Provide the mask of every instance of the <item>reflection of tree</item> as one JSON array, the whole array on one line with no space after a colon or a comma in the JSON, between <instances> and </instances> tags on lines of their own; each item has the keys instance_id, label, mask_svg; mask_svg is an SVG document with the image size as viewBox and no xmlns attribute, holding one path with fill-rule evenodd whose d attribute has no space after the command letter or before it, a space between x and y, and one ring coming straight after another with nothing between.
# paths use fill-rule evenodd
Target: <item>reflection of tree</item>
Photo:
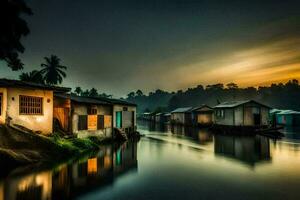
<instances>
[{"instance_id":1,"label":"reflection of tree","mask_svg":"<svg viewBox=\"0 0 300 200\"><path fill-rule=\"evenodd\" d=\"M260 136L250 137L239 137L219 135L215 135L214 138L214 144L215 154L221 155L237 159L243 162L253 166L258 162L262 161L269 160L271 159L270 154L270 150L269 139L265 137Z\"/></svg>"}]
</instances>

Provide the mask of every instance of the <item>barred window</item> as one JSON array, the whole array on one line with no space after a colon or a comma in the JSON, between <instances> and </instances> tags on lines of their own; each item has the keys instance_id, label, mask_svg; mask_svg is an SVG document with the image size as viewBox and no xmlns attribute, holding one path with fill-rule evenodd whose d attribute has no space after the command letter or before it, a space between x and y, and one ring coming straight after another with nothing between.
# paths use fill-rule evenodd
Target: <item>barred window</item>
<instances>
[{"instance_id":1,"label":"barred window","mask_svg":"<svg viewBox=\"0 0 300 200\"><path fill-rule=\"evenodd\" d=\"M95 106L92 106L88 107L88 115L97 115L97 107Z\"/></svg>"},{"instance_id":2,"label":"barred window","mask_svg":"<svg viewBox=\"0 0 300 200\"><path fill-rule=\"evenodd\" d=\"M0 93L0 117L2 114L2 103L3 95L4 94Z\"/></svg>"},{"instance_id":3,"label":"barred window","mask_svg":"<svg viewBox=\"0 0 300 200\"><path fill-rule=\"evenodd\" d=\"M29 115L42 115L43 113L43 98L41 97L26 96L20 95L19 98L19 105L20 107L19 112L20 114Z\"/></svg>"}]
</instances>

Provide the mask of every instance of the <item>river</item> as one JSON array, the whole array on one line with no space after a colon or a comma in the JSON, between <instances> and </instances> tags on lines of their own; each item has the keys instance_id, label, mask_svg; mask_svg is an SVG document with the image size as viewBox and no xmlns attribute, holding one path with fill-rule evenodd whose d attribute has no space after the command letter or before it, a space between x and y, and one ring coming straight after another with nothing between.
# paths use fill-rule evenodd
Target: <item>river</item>
<instances>
[{"instance_id":1,"label":"river","mask_svg":"<svg viewBox=\"0 0 300 200\"><path fill-rule=\"evenodd\" d=\"M287 137L280 140L274 140L261 136L249 137L216 135L205 129L200 129L154 124L139 122L139 131L146 136L135 142L127 142L120 146L103 146L100 151L72 162L64 163L49 169L34 167L16 169L0 181L0 200L31 199L83 199L161 199L283 199L300 199L299 187L300 183L300 146L299 133L290 130L286 130Z\"/></svg>"}]
</instances>

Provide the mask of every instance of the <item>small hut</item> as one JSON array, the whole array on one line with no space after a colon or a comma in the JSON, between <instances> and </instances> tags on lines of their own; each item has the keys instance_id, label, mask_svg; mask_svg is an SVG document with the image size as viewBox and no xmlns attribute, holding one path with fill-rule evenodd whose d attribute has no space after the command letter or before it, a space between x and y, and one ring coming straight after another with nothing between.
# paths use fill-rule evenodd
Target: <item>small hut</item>
<instances>
[{"instance_id":1,"label":"small hut","mask_svg":"<svg viewBox=\"0 0 300 200\"><path fill-rule=\"evenodd\" d=\"M275 115L276 120L276 124L290 126L300 126L300 112L292 110L281 110L281 111L276 113Z\"/></svg>"},{"instance_id":2,"label":"small hut","mask_svg":"<svg viewBox=\"0 0 300 200\"><path fill-rule=\"evenodd\" d=\"M210 125L213 123L213 109L210 107L206 105L204 105L191 109L192 117L193 124L197 126Z\"/></svg>"},{"instance_id":3,"label":"small hut","mask_svg":"<svg viewBox=\"0 0 300 200\"><path fill-rule=\"evenodd\" d=\"M192 123L191 113L192 107L184 107L182 108L178 108L172 111L171 114L171 122L175 124L186 125L191 125Z\"/></svg>"},{"instance_id":4,"label":"small hut","mask_svg":"<svg viewBox=\"0 0 300 200\"><path fill-rule=\"evenodd\" d=\"M214 120L216 125L235 126L253 126L251 127L267 126L269 123L269 115L270 107L253 100L248 100L246 101L239 101L225 102L218 105L214 107Z\"/></svg>"}]
</instances>

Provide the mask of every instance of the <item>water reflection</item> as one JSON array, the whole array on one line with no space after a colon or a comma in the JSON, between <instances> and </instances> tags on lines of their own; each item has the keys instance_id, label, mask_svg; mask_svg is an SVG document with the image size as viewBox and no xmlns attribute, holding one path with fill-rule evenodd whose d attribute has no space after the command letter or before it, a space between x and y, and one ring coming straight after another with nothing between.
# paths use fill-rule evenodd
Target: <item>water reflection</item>
<instances>
[{"instance_id":1,"label":"water reflection","mask_svg":"<svg viewBox=\"0 0 300 200\"><path fill-rule=\"evenodd\" d=\"M270 148L269 139L261 136L247 137L226 136L222 135L214 135L214 150L215 154L225 156L236 159L245 163L253 167L256 163L263 161L271 161Z\"/></svg>"},{"instance_id":2,"label":"water reflection","mask_svg":"<svg viewBox=\"0 0 300 200\"><path fill-rule=\"evenodd\" d=\"M91 191L95 189L99 190L100 188L112 184L121 175L131 170L137 170L137 142L128 142L117 148L113 146L107 146L105 147L95 155L80 160L71 164L64 164L57 167L55 169L34 173L27 175L13 175L0 182L0 200L8 199L13 200L39 199L43 200L54 199L70 199L88 191Z\"/></svg>"}]
</instances>

